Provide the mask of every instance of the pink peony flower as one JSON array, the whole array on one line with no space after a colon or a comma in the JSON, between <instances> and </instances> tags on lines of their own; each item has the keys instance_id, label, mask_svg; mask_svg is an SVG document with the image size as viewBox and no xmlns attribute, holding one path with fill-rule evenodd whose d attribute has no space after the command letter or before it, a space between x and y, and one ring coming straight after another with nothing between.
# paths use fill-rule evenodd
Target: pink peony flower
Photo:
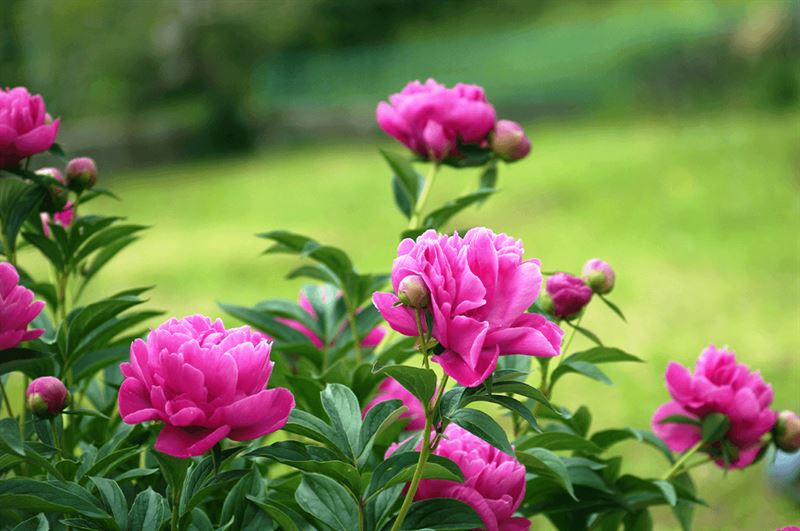
<instances>
[{"instance_id":1,"label":"pink peony flower","mask_svg":"<svg viewBox=\"0 0 800 531\"><path fill-rule=\"evenodd\" d=\"M35 378L26 389L26 402L33 413L40 418L51 418L61 413L69 404L70 395L68 390L62 381L57 378L50 376Z\"/></svg>"},{"instance_id":2,"label":"pink peony flower","mask_svg":"<svg viewBox=\"0 0 800 531\"><path fill-rule=\"evenodd\" d=\"M560 272L548 277L546 284L546 290L552 302L552 312L557 318L569 320L579 315L584 308L590 301L593 293L591 288L581 279L567 273Z\"/></svg>"},{"instance_id":3,"label":"pink peony flower","mask_svg":"<svg viewBox=\"0 0 800 531\"><path fill-rule=\"evenodd\" d=\"M433 320L432 335L445 350L431 359L442 365L444 371L462 385L475 386L483 382L496 367L498 356L508 354L522 354L538 356L555 356L559 354L563 332L559 327L542 316L525 312L536 299L541 285L541 273L537 259L522 260L522 243L503 234L498 235L485 228L473 228L464 237L441 235L430 229L415 240L406 239L401 242L392 269L392 283L395 293L374 293L373 302L392 328L406 336L418 336L413 308L395 304L400 300L395 294L404 278L410 275L420 275L431 293L429 307Z\"/></svg>"},{"instance_id":4,"label":"pink peony flower","mask_svg":"<svg viewBox=\"0 0 800 531\"><path fill-rule=\"evenodd\" d=\"M587 261L582 270L582 277L586 284L591 287L594 292L601 294L606 294L612 291L615 283L615 273L611 266L606 262L600 259L595 258Z\"/></svg>"},{"instance_id":5,"label":"pink peony flower","mask_svg":"<svg viewBox=\"0 0 800 531\"><path fill-rule=\"evenodd\" d=\"M0 90L0 167L7 167L17 165L21 160L38 153L46 151L54 144L59 126L59 120L52 121L46 111L44 101L40 95L32 96L25 87L17 87L12 89Z\"/></svg>"},{"instance_id":6,"label":"pink peony flower","mask_svg":"<svg viewBox=\"0 0 800 531\"><path fill-rule=\"evenodd\" d=\"M29 324L41 311L46 303L42 301L34 301L34 293L19 284L19 276L16 270L11 264L4 262L0 264L0 350L14 348L22 342L36 339L45 332L41 329L27 330Z\"/></svg>"},{"instance_id":7,"label":"pink peony flower","mask_svg":"<svg viewBox=\"0 0 800 531\"><path fill-rule=\"evenodd\" d=\"M496 124L493 132L491 136L490 144L492 151L496 153L499 157L508 162L513 162L521 159L527 156L531 149L531 143L523 129L518 123L508 120L500 120Z\"/></svg>"},{"instance_id":8,"label":"pink peony flower","mask_svg":"<svg viewBox=\"0 0 800 531\"><path fill-rule=\"evenodd\" d=\"M423 84L418 81L411 82L399 93L391 95L388 103L383 101L378 104L376 115L379 127L423 158L439 161L458 155L457 147L458 141L470 144L483 144L494 127L496 117L494 108L487 100L482 87L457 83L453 88L448 88L430 78Z\"/></svg>"},{"instance_id":9,"label":"pink peony flower","mask_svg":"<svg viewBox=\"0 0 800 531\"><path fill-rule=\"evenodd\" d=\"M277 320L298 331L307 336L318 350L324 347L322 339L316 335L313 331L301 323L292 319L278 318ZM371 330L362 340L360 344L364 347L372 348L378 345L384 337L386 330L381 325ZM299 305L316 320L318 317L310 301L305 293L301 291L297 301ZM323 301L327 302L325 293L320 290L320 295ZM347 328L345 324L342 329ZM337 294L337 299L341 296Z\"/></svg>"},{"instance_id":10,"label":"pink peony flower","mask_svg":"<svg viewBox=\"0 0 800 531\"><path fill-rule=\"evenodd\" d=\"M245 326L226 330L219 319L214 322L201 314L179 319L172 318L151 332L146 341L138 339L132 344L130 363L123 363L120 368L125 377L119 392L119 410L124 422L134 424L149 421L160 421L165 424L156 441L155 448L164 453L183 458L201 455L226 436L237 441L251 440L273 432L284 426L295 403L293 395L285 388L265 389L274 363L270 361L271 344L265 336Z\"/></svg>"},{"instance_id":11,"label":"pink peony flower","mask_svg":"<svg viewBox=\"0 0 800 531\"><path fill-rule=\"evenodd\" d=\"M459 500L471 506L482 519L487 531L527 531L530 527L530 521L526 518L513 516L523 500L526 488L525 469L515 458L502 452L483 440L454 424L450 424L445 428L444 435L433 454L448 458L456 463L463 473L465 481L461 483L445 480L421 479L414 501L435 498L450 498ZM387 455L395 451L397 444L388 449Z\"/></svg>"},{"instance_id":12,"label":"pink peony flower","mask_svg":"<svg viewBox=\"0 0 800 531\"><path fill-rule=\"evenodd\" d=\"M761 448L761 438L774 427L778 414L768 408L773 400L772 387L766 384L758 372L751 373L745 364L737 364L734 353L719 349L712 345L705 349L696 363L694 375L686 368L674 361L669 364L666 373L667 388L673 400L659 407L653 416L652 429L673 451L683 452L701 441L700 428L692 424L674 423L660 423L660 420L672 415L681 415L701 419L712 413L723 413L730 422L730 428L725 437L740 451L731 464L731 468L742 468L750 464L757 456ZM716 462L723 467L725 463L720 459Z\"/></svg>"},{"instance_id":13,"label":"pink peony flower","mask_svg":"<svg viewBox=\"0 0 800 531\"><path fill-rule=\"evenodd\" d=\"M420 400L390 376L383 380L379 386L378 392L374 399L366 405L363 411L364 416L373 407L380 402L395 399L401 400L408 410L399 417L410 420L404 429L414 431L423 429L425 424L425 413L423 405Z\"/></svg>"}]
</instances>

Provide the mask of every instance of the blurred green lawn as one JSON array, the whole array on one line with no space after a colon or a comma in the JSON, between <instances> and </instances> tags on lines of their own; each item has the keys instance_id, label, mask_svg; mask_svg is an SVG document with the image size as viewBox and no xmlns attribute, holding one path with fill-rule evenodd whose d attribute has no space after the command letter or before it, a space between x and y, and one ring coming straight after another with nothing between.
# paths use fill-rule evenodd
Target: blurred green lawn
<instances>
[{"instance_id":1,"label":"blurred green lawn","mask_svg":"<svg viewBox=\"0 0 800 531\"><path fill-rule=\"evenodd\" d=\"M599 302L591 308L583 322L610 343L643 357L648 364L610 368L615 388L572 376L557 389L555 399L571 407L590 403L597 429L622 424L647 427L653 409L668 398L661 378L668 359L690 364L708 343L732 346L742 360L761 371L776 390L775 407L800 410L800 369L796 359L800 332L800 201L798 193L800 162L800 111L782 114L723 114L689 117L652 117L620 122L602 120L563 123L527 124L535 146L531 158L501 170L500 193L479 209L471 209L456 219L453 228L482 224L524 240L528 256L541 258L544 270L578 271L587 258L599 256L614 264L619 282L611 298L625 310L630 324L624 324ZM192 163L115 176L108 183L124 202L100 200L92 207L105 213L123 213L135 222L153 225L146 237L119 257L93 288L96 293L109 293L123 287L153 285L151 305L178 316L196 312L219 316L215 301L249 304L265 298L294 298L300 284L283 278L296 259L259 255L266 244L253 234L269 229L286 228L347 249L363 271L389 270L399 234L406 224L392 203L387 171L372 142L310 145L272 150L253 157ZM711 507L698 509L696 529L771 529L800 520L800 514L767 489L763 464L748 471L725 474L714 468L697 470L700 491ZM434 204L476 185L476 172L445 170L434 189ZM657 456L632 444L619 449L635 456L633 467L657 475L666 467ZM678 528L670 513L657 511L658 529Z\"/></svg>"}]
</instances>

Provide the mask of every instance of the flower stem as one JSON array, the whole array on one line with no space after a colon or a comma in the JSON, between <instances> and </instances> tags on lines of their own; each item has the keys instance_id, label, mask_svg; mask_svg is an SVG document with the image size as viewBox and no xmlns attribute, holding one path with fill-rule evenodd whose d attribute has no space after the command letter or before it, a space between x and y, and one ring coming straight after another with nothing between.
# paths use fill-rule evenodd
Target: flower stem
<instances>
[{"instance_id":1,"label":"flower stem","mask_svg":"<svg viewBox=\"0 0 800 531\"><path fill-rule=\"evenodd\" d=\"M390 531L398 531L400 528L409 510L420 483L423 471L431 451L431 443L430 439L432 427L433 411L426 407L426 417L421 448L419 458L410 484L404 500L397 517Z\"/></svg>"},{"instance_id":2,"label":"flower stem","mask_svg":"<svg viewBox=\"0 0 800 531\"><path fill-rule=\"evenodd\" d=\"M687 460L705 445L705 441L701 440L681 456L669 470L662 476L661 480L668 480L672 478L681 468Z\"/></svg>"},{"instance_id":3,"label":"flower stem","mask_svg":"<svg viewBox=\"0 0 800 531\"><path fill-rule=\"evenodd\" d=\"M573 340L576 334L577 329L580 325L583 315L581 315L573 326L571 323L571 329L570 334L564 347L561 351L559 358L559 366L564 358L565 358Z\"/></svg>"},{"instance_id":4,"label":"flower stem","mask_svg":"<svg viewBox=\"0 0 800 531\"><path fill-rule=\"evenodd\" d=\"M356 356L356 360L359 365L362 362L363 356L357 329L355 312L348 300L345 303L351 333L353 337L354 347L353 346Z\"/></svg>"},{"instance_id":5,"label":"flower stem","mask_svg":"<svg viewBox=\"0 0 800 531\"><path fill-rule=\"evenodd\" d=\"M171 520L170 527L171 531L179 531L179 516L180 493L181 495L180 488L175 488L173 494L172 507Z\"/></svg>"},{"instance_id":6,"label":"flower stem","mask_svg":"<svg viewBox=\"0 0 800 531\"><path fill-rule=\"evenodd\" d=\"M14 415L11 407L11 403L6 391L5 387L2 381L2 378L0 378L0 391L2 392L2 396L5 403L6 408L10 417L14 418Z\"/></svg>"},{"instance_id":7,"label":"flower stem","mask_svg":"<svg viewBox=\"0 0 800 531\"><path fill-rule=\"evenodd\" d=\"M417 329L420 341L420 350L423 355L423 365L425 368L429 368L429 356L427 350L427 340L422 326L420 314L424 311L419 309L414 312Z\"/></svg>"},{"instance_id":8,"label":"flower stem","mask_svg":"<svg viewBox=\"0 0 800 531\"><path fill-rule=\"evenodd\" d=\"M439 168L439 162L433 162L430 170L424 181L423 187L414 206L411 216L409 220L408 230L414 230L419 228L421 214L427 201Z\"/></svg>"}]
</instances>

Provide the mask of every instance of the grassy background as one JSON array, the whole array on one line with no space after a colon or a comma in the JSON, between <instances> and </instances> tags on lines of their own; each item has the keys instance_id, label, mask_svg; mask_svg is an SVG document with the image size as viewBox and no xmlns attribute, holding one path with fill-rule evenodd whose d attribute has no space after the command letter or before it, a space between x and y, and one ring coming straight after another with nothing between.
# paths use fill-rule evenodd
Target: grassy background
<instances>
[{"instance_id":1,"label":"grassy background","mask_svg":"<svg viewBox=\"0 0 800 531\"><path fill-rule=\"evenodd\" d=\"M527 256L541 258L544 270L578 271L587 257L603 257L615 266L619 282L612 296L630 318L626 326L600 303L591 307L583 322L610 343L645 358L647 365L612 367L613 388L575 377L565 379L554 398L570 407L591 404L595 430L618 425L648 426L653 409L668 398L661 378L668 359L691 365L706 344L730 345L746 363L760 370L776 390L775 407L800 409L797 345L800 338L800 240L798 125L800 111L781 114L718 114L688 118L641 117L627 122L595 120L572 123L528 124L534 144L533 155L521 163L501 168L501 192L479 210L471 209L456 219L453 228L482 224L525 240ZM121 286L154 285L151 305L178 316L197 312L220 315L214 301L248 304L264 298L294 298L300 284L283 278L295 259L258 256L265 244L253 235L266 229L287 228L345 248L364 271L388 271L404 221L392 205L387 171L371 142L359 144L318 144L266 152L254 157L193 163L116 176L110 184L123 201L98 200L90 209L128 215L131 221L152 225L145 238L121 255L94 286L95 293L109 293ZM697 470L701 493L712 507L698 510L696 529L772 529L800 519L796 510L768 490L763 465L724 476L715 467ZM444 170L434 190L433 205L475 185L475 171ZM637 457L630 462L638 470L660 475L666 464L632 444L619 449ZM658 529L677 528L668 511L657 511Z\"/></svg>"}]
</instances>

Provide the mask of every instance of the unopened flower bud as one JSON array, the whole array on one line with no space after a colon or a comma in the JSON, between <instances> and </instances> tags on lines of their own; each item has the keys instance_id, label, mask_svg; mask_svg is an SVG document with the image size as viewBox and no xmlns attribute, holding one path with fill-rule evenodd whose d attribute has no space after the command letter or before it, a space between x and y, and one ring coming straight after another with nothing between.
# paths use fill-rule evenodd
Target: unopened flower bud
<instances>
[{"instance_id":1,"label":"unopened flower bud","mask_svg":"<svg viewBox=\"0 0 800 531\"><path fill-rule=\"evenodd\" d=\"M88 157L79 157L69 161L66 170L66 177L68 188L78 191L82 191L90 189L95 185L97 178L97 169L94 160Z\"/></svg>"},{"instance_id":2,"label":"unopened flower bud","mask_svg":"<svg viewBox=\"0 0 800 531\"><path fill-rule=\"evenodd\" d=\"M417 275L409 275L401 280L398 287L398 298L404 305L418 309L424 308L430 303L430 292L423 279Z\"/></svg>"},{"instance_id":3,"label":"unopened flower bud","mask_svg":"<svg viewBox=\"0 0 800 531\"><path fill-rule=\"evenodd\" d=\"M552 298L545 289L541 290L537 301L537 305L543 310L551 315L554 314L554 306Z\"/></svg>"},{"instance_id":4,"label":"unopened flower bud","mask_svg":"<svg viewBox=\"0 0 800 531\"><path fill-rule=\"evenodd\" d=\"M793 452L800 449L800 418L796 413L786 410L779 413L777 421L774 428L774 440L777 447L787 452Z\"/></svg>"},{"instance_id":5,"label":"unopened flower bud","mask_svg":"<svg viewBox=\"0 0 800 531\"><path fill-rule=\"evenodd\" d=\"M560 319L571 320L580 316L592 298L593 291L582 279L564 272L560 272L548 277L546 284L546 290L549 296L552 300L552 305L553 309L551 313Z\"/></svg>"},{"instance_id":6,"label":"unopened flower bud","mask_svg":"<svg viewBox=\"0 0 800 531\"><path fill-rule=\"evenodd\" d=\"M490 146L493 152L507 162L513 162L521 159L527 156L531 149L531 143L521 126L517 123L509 120L500 120L496 124L490 139Z\"/></svg>"},{"instance_id":7,"label":"unopened flower bud","mask_svg":"<svg viewBox=\"0 0 800 531\"><path fill-rule=\"evenodd\" d=\"M51 418L59 414L69 405L70 395L65 385L57 378L50 376L35 378L26 389L26 399L28 406L36 417L43 418Z\"/></svg>"},{"instance_id":8,"label":"unopened flower bud","mask_svg":"<svg viewBox=\"0 0 800 531\"><path fill-rule=\"evenodd\" d=\"M52 167L47 167L37 170L35 173L39 175L50 177L54 179L62 184L65 184L65 180L63 175L61 171L56 168Z\"/></svg>"},{"instance_id":9,"label":"unopened flower bud","mask_svg":"<svg viewBox=\"0 0 800 531\"><path fill-rule=\"evenodd\" d=\"M612 291L615 283L615 273L608 263L600 259L595 258L587 261L582 270L582 276L587 285L591 287L594 292L598 294L606 294Z\"/></svg>"}]
</instances>

